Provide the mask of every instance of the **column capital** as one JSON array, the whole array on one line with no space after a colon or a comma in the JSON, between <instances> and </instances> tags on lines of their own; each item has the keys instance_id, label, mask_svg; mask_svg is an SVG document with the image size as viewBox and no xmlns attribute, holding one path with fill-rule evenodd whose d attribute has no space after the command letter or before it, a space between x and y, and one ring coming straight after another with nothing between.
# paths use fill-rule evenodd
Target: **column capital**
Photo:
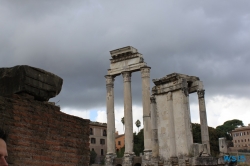
<instances>
[{"instance_id":1,"label":"column capital","mask_svg":"<svg viewBox=\"0 0 250 166\"><path fill-rule=\"evenodd\" d=\"M125 82L131 82L131 72L127 71L123 71L125 72L122 72L123 80Z\"/></svg>"},{"instance_id":2,"label":"column capital","mask_svg":"<svg viewBox=\"0 0 250 166\"><path fill-rule=\"evenodd\" d=\"M150 98L151 103L156 103L155 96L153 94Z\"/></svg>"},{"instance_id":3,"label":"column capital","mask_svg":"<svg viewBox=\"0 0 250 166\"><path fill-rule=\"evenodd\" d=\"M204 98L205 94L205 90L203 89L199 90L197 90L198 98Z\"/></svg>"},{"instance_id":4,"label":"column capital","mask_svg":"<svg viewBox=\"0 0 250 166\"><path fill-rule=\"evenodd\" d=\"M150 77L150 71L151 67L145 66L140 68L141 74L141 75L142 78L146 77Z\"/></svg>"},{"instance_id":5,"label":"column capital","mask_svg":"<svg viewBox=\"0 0 250 166\"><path fill-rule=\"evenodd\" d=\"M114 79L115 81L114 76L110 75L105 75L106 81L106 85L113 85L114 83Z\"/></svg>"}]
</instances>

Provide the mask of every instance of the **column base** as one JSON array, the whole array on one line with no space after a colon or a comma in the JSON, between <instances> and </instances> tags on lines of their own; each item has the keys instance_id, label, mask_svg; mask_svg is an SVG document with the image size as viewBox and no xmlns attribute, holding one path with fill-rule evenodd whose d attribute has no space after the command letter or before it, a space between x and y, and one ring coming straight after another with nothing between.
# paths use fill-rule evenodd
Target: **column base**
<instances>
[{"instance_id":1,"label":"column base","mask_svg":"<svg viewBox=\"0 0 250 166\"><path fill-rule=\"evenodd\" d=\"M105 159L105 166L113 166L114 158L115 158L118 156L114 153L107 153Z\"/></svg>"},{"instance_id":2,"label":"column base","mask_svg":"<svg viewBox=\"0 0 250 166\"><path fill-rule=\"evenodd\" d=\"M123 162L122 166L132 166L133 162L133 157L135 156L134 153L135 152L132 152L128 153L124 153Z\"/></svg>"},{"instance_id":3,"label":"column base","mask_svg":"<svg viewBox=\"0 0 250 166\"><path fill-rule=\"evenodd\" d=\"M144 150L144 155L142 157L142 166L153 165L152 154L152 150Z\"/></svg>"}]
</instances>

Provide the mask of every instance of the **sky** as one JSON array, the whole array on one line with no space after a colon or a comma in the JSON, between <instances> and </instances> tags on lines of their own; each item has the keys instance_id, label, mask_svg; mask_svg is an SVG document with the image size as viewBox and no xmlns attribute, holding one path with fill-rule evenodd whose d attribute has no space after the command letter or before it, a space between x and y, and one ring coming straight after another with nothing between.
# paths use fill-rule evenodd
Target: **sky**
<instances>
[{"instance_id":1,"label":"sky","mask_svg":"<svg viewBox=\"0 0 250 166\"><path fill-rule=\"evenodd\" d=\"M174 1L166 0L139 0L135 1L129 0L124 1L102 0L24 0L20 1L14 0L0 0L0 67L4 68L19 65L27 65L43 69L53 73L63 78L63 85L60 94L49 100L60 106L62 112L99 122L106 122L106 87L105 76L109 67L111 57L109 51L127 46L134 46L143 56L146 63L151 67L150 80L160 78L175 72L199 77L204 85L208 125L214 127L221 125L227 120L240 119L247 126L250 122L250 15L250 0L244 0L237 1L231 0L178 0ZM141 77L140 72L132 73L132 83L133 121L139 119L142 123L142 102ZM115 97L115 115L116 129L123 134L123 126L120 119L124 116L123 91L123 83L122 76L116 76L114 85ZM198 94L190 94L191 120L194 124L199 122ZM134 131L138 130L134 124ZM151 89L154 84L151 80Z\"/></svg>"}]
</instances>

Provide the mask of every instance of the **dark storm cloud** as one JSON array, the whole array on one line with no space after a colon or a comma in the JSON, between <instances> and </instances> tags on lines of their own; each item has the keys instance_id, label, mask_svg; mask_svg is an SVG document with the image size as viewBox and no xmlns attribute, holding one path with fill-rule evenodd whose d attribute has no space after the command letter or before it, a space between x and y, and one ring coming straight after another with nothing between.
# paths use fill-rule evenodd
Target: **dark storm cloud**
<instances>
[{"instance_id":1,"label":"dark storm cloud","mask_svg":"<svg viewBox=\"0 0 250 166\"><path fill-rule=\"evenodd\" d=\"M0 10L0 67L7 67L24 64L41 68L56 74L64 79L62 92L52 102L60 100L59 104L64 107L91 109L99 107L105 107L106 99L105 76L109 67L110 50L130 45L138 49L142 53L147 64L152 67L151 72L151 78L159 78L171 73L176 72L198 76L204 83L206 90L207 97L215 95L232 95L245 98L250 92L249 84L250 80L249 68L250 56L250 50L249 46L250 40L250 20L250 1L228 1L224 0L216 1L165 1L161 0L153 1L126 1L120 2L91 0L93 1L55 1L39 1L27 0L17 1L1 1ZM140 73L132 73L133 104L141 105L141 84ZM123 84L122 77L118 76L115 82L115 101L123 105Z\"/></svg>"}]
</instances>

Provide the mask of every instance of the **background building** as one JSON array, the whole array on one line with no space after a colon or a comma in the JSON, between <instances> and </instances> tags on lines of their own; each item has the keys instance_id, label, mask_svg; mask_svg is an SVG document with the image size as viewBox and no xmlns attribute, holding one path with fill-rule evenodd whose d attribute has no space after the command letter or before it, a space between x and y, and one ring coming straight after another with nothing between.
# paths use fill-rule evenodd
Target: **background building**
<instances>
[{"instance_id":1,"label":"background building","mask_svg":"<svg viewBox=\"0 0 250 166\"><path fill-rule=\"evenodd\" d=\"M104 159L107 152L107 124L105 123L94 122L90 122L89 124L90 132L90 148L91 152L93 150L97 153L96 162L96 163L100 163L105 160Z\"/></svg>"},{"instance_id":2,"label":"background building","mask_svg":"<svg viewBox=\"0 0 250 166\"><path fill-rule=\"evenodd\" d=\"M116 151L117 153L121 148L125 146L125 135L123 134L119 135L117 130L116 135L115 143Z\"/></svg>"},{"instance_id":3,"label":"background building","mask_svg":"<svg viewBox=\"0 0 250 166\"><path fill-rule=\"evenodd\" d=\"M236 129L232 131L232 135L233 139L234 147L236 147L240 149L246 149L250 147L250 124L247 125L249 126L244 127L234 128Z\"/></svg>"}]
</instances>

